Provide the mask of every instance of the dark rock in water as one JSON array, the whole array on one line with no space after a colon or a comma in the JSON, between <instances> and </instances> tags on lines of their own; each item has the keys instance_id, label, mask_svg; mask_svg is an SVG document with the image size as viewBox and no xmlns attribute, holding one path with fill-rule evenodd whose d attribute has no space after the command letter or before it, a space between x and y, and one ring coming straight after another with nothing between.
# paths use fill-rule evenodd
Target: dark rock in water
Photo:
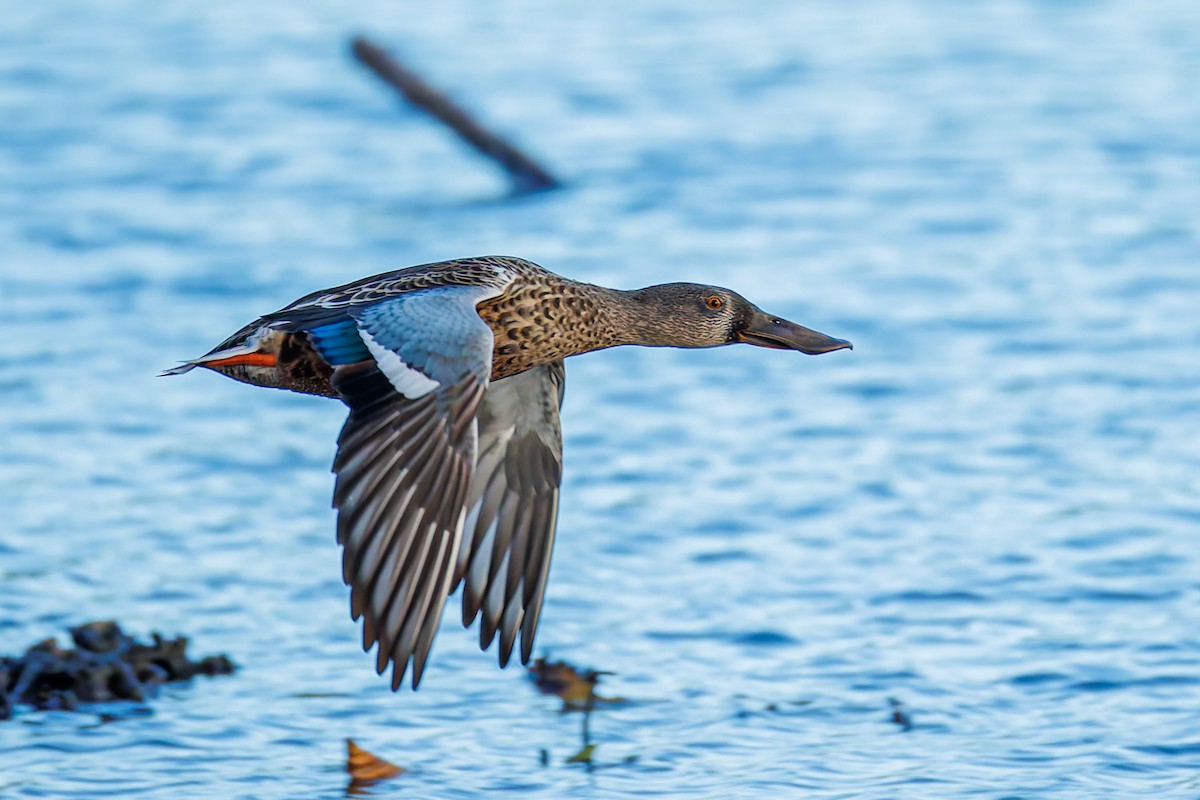
<instances>
[{"instance_id":1,"label":"dark rock in water","mask_svg":"<svg viewBox=\"0 0 1200 800\"><path fill-rule=\"evenodd\" d=\"M98 654L118 652L128 645L131 640L123 634L116 622L112 621L96 621L70 629L71 637L78 648Z\"/></svg>"},{"instance_id":2,"label":"dark rock in water","mask_svg":"<svg viewBox=\"0 0 1200 800\"><path fill-rule=\"evenodd\" d=\"M17 705L29 705L38 710L76 710L80 704L119 701L143 702L154 695L163 683L185 681L199 674L211 676L230 674L236 667L224 654L192 662L186 655L187 637L166 639L154 632L151 643L139 642L124 633L115 621L96 621L72 628L70 633L76 649L64 651L54 639L47 639L32 646L20 657L0 656L0 720L11 718Z\"/></svg>"}]
</instances>

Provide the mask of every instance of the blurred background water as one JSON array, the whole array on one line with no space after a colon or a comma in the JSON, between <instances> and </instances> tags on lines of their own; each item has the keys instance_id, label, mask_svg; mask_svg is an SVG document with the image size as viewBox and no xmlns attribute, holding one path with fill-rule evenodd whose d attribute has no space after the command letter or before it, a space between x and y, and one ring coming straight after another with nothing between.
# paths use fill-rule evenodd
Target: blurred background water
<instances>
[{"instance_id":1,"label":"blurred background water","mask_svg":"<svg viewBox=\"0 0 1200 800\"><path fill-rule=\"evenodd\" d=\"M118 618L131 632L188 632L197 653L228 652L241 672L167 691L150 714L101 725L94 716L38 712L0 725L0 795L16 797L330 797L342 791L343 737L352 736L413 772L377 789L379 796L666 797L1193 797L1200 795L1200 445L1200 237L1200 9L1192 2L978 2L551 3L113 2L88 5L49 1L7 6L0 28L0 652L11 652L88 618ZM679 279L727 284L772 311L855 343L857 350L814 359L744 347L698 352L621 349L572 360L565 407L566 475L556 556L538 650L615 673L603 687L637 702L591 720L598 762L638 761L590 773L562 761L578 748L579 721L478 650L452 602L421 692L392 695L361 651L340 578L327 472L344 412L333 402L249 388L210 374L158 380L157 371L204 351L245 322L315 289L418 262L485 253L520 254L566 275L625 288ZM513 200L503 178L351 63L344 42L367 31L557 169L567 190ZM915 726L893 725L888 697L906 704Z\"/></svg>"}]
</instances>

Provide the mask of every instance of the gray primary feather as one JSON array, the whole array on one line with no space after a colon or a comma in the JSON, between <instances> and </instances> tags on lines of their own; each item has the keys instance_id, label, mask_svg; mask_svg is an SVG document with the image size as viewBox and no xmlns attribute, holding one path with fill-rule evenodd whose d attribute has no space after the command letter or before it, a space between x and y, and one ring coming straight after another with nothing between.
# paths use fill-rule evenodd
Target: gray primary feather
<instances>
[{"instance_id":1,"label":"gray primary feather","mask_svg":"<svg viewBox=\"0 0 1200 800\"><path fill-rule=\"evenodd\" d=\"M344 546L343 572L352 589L352 611L364 619L364 646L379 643L378 671L382 672L389 660L393 663L393 688L398 687L411 658L414 686L418 683L450 586L476 452L475 416L485 385L470 374L457 383L411 401L390 390L352 409L338 441L339 449L335 463L339 542ZM373 383L375 394L386 380L375 366L363 364L336 368L332 382L345 396L357 398L359 389ZM406 424L416 417L425 420L418 424Z\"/></svg>"},{"instance_id":2,"label":"gray primary feather","mask_svg":"<svg viewBox=\"0 0 1200 800\"><path fill-rule=\"evenodd\" d=\"M375 359L336 367L330 382L352 409L339 437L334 504L338 511L338 538L343 547L343 576L351 588L352 614L363 618L365 648L378 642L377 671L393 665L392 687L397 689L411 660L413 686L418 685L453 577L476 457L478 413L490 372L491 332L473 309L483 291L475 287L454 287L398 297L352 313ZM431 336L427 327L432 316L442 323Z\"/></svg>"},{"instance_id":3,"label":"gray primary feather","mask_svg":"<svg viewBox=\"0 0 1200 800\"><path fill-rule=\"evenodd\" d=\"M467 625L482 613L481 644L485 647L500 637L499 663L507 664L519 635L523 661L531 655L552 552L561 474L561 431L558 417L566 374L561 360L488 384L492 334L473 308L489 291L475 287L452 287L405 295L351 313L374 352L374 361L336 367L330 382L352 409L339 440L334 498L343 553L343 577L351 587L352 614L363 619L364 649L378 644L377 671L393 666L392 688L398 688L411 661L413 687L419 683L446 598L464 578L463 617Z\"/></svg>"},{"instance_id":4,"label":"gray primary feather","mask_svg":"<svg viewBox=\"0 0 1200 800\"><path fill-rule=\"evenodd\" d=\"M559 412L565 386L565 368L561 360L491 383L479 413L479 454L468 507L469 511L456 570L455 585L463 581L463 623L468 626L482 611L481 646L486 648L500 633L499 660L502 666L508 662L519 631L522 661L530 660L552 553L562 469L562 442Z\"/></svg>"}]
</instances>

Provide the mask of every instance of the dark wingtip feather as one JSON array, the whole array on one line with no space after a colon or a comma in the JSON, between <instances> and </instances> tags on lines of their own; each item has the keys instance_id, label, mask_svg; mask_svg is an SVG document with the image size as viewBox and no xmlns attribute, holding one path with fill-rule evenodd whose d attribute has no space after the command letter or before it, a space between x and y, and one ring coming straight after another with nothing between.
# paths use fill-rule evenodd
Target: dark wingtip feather
<instances>
[{"instance_id":1,"label":"dark wingtip feather","mask_svg":"<svg viewBox=\"0 0 1200 800\"><path fill-rule=\"evenodd\" d=\"M412 677L411 680L411 687L413 691L417 691L423 676L426 663L426 658L422 658L419 660L414 660Z\"/></svg>"},{"instance_id":2,"label":"dark wingtip feather","mask_svg":"<svg viewBox=\"0 0 1200 800\"><path fill-rule=\"evenodd\" d=\"M377 674L382 675L389 663L389 653L381 644L376 653L376 664L375 666ZM397 667L403 669L403 665L407 663L406 661L393 660L393 692L396 687L395 671Z\"/></svg>"},{"instance_id":3,"label":"dark wingtip feather","mask_svg":"<svg viewBox=\"0 0 1200 800\"><path fill-rule=\"evenodd\" d=\"M407 660L402 661L396 660L392 662L393 667L392 672L391 687L391 691L395 692L398 691L403 682L407 666ZM419 673L414 670L412 681L412 689L415 691L419 685L420 677ZM382 674L382 669L379 673Z\"/></svg>"},{"instance_id":4,"label":"dark wingtip feather","mask_svg":"<svg viewBox=\"0 0 1200 800\"><path fill-rule=\"evenodd\" d=\"M534 638L536 631L536 626L527 627L523 623L521 631L521 635L520 660L522 665L528 665L531 660L534 643ZM530 615L526 614L526 620L530 619Z\"/></svg>"},{"instance_id":5,"label":"dark wingtip feather","mask_svg":"<svg viewBox=\"0 0 1200 800\"><path fill-rule=\"evenodd\" d=\"M501 630L499 653L498 651L500 668L505 668L510 662L514 647L516 630L515 627L511 636L507 630Z\"/></svg>"},{"instance_id":6,"label":"dark wingtip feather","mask_svg":"<svg viewBox=\"0 0 1200 800\"><path fill-rule=\"evenodd\" d=\"M376 633L373 625L369 619L364 620L362 634L364 652L369 652L377 640ZM353 618L357 620L358 616Z\"/></svg>"},{"instance_id":7,"label":"dark wingtip feather","mask_svg":"<svg viewBox=\"0 0 1200 800\"><path fill-rule=\"evenodd\" d=\"M494 637L488 634L486 622L481 622L479 632L479 641L480 649L486 651L491 645L493 638Z\"/></svg>"}]
</instances>

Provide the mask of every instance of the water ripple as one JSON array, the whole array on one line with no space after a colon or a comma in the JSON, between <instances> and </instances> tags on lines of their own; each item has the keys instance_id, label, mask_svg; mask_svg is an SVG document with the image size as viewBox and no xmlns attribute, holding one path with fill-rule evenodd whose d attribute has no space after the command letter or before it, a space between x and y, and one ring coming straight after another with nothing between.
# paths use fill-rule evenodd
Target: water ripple
<instances>
[{"instance_id":1,"label":"water ripple","mask_svg":"<svg viewBox=\"0 0 1200 800\"><path fill-rule=\"evenodd\" d=\"M383 3L167 4L128 0L90 9L55 1L12 5L0 33L0 302L9 333L0 357L1 651L10 652L87 618L117 617L132 631L187 632L197 652L227 651L243 668L235 678L170 689L144 710L24 714L0 727L0 795L36 797L303 797L341 794L343 739L351 735L411 770L380 796L667 797L1196 797L1200 750L1200 641L1195 634L1199 316L1200 111L1195 3L939 3L932 0L762 5L754 11L669 0L562 7L531 0L494 12L458 0L399 17ZM856 351L816 359L743 347L694 352L621 349L574 360L565 407L566 465L560 535L538 649L610 672L601 687L633 702L591 718L596 771L565 763L580 747L580 721L481 654L451 608L421 693L392 695L373 673L348 616L328 499L339 404L250 389L208 374L161 381L154 374L309 290L407 264L488 251L522 254L570 275L623 287L688 278L730 285L771 310L856 342ZM350 64L339 36L373 30L491 122L544 155L570 179L568 190L513 201L501 179ZM889 697L901 703L913 724L897 724Z\"/></svg>"}]
</instances>

